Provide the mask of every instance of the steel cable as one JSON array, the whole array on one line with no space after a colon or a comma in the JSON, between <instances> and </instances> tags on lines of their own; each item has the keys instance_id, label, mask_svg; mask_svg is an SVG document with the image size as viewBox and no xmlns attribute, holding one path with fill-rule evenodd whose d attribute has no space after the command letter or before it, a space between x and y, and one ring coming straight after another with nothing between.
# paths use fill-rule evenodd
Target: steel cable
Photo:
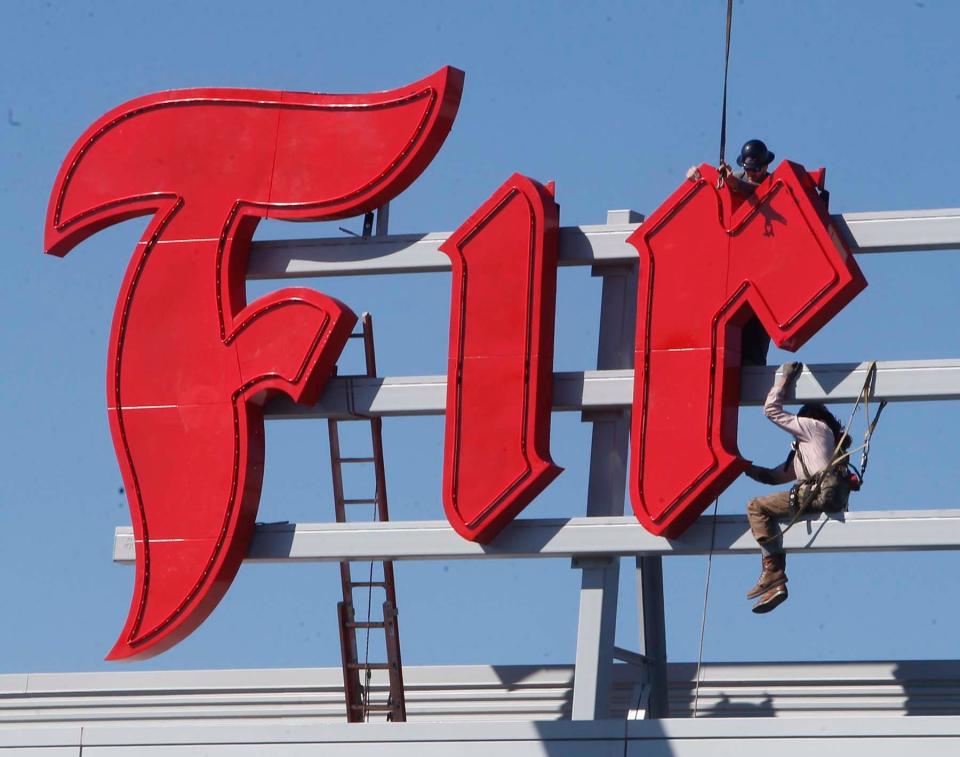
<instances>
[{"instance_id":1,"label":"steel cable","mask_svg":"<svg viewBox=\"0 0 960 757\"><path fill-rule=\"evenodd\" d=\"M715 501L711 533L710 550L709 548L705 585L700 634L695 686L695 695L693 707L693 716L695 719L698 715L699 692L700 690L702 661L710 584L712 569L712 559L714 551L717 518L719 501L719 497Z\"/></svg>"}]
</instances>

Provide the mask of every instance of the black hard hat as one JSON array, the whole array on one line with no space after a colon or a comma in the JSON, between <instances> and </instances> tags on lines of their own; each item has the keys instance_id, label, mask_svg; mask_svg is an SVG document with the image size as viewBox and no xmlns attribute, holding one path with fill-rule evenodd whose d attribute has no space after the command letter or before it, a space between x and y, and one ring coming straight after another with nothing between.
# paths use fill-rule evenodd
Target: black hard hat
<instances>
[{"instance_id":1,"label":"black hard hat","mask_svg":"<svg viewBox=\"0 0 960 757\"><path fill-rule=\"evenodd\" d=\"M774 153L770 152L764 142L758 139L753 139L748 141L744 144L736 161L738 165L750 170L757 170L763 168L774 160Z\"/></svg>"}]
</instances>

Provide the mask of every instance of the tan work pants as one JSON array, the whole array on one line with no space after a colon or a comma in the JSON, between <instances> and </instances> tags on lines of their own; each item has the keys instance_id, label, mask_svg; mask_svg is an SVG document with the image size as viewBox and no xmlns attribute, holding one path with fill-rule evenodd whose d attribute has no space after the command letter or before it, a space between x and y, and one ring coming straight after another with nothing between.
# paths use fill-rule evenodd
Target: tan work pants
<instances>
[{"instance_id":1,"label":"tan work pants","mask_svg":"<svg viewBox=\"0 0 960 757\"><path fill-rule=\"evenodd\" d=\"M752 534L757 541L771 546L780 535L780 531L775 521L792 516L789 501L789 491L781 491L751 499L747 506L747 515Z\"/></svg>"}]
</instances>

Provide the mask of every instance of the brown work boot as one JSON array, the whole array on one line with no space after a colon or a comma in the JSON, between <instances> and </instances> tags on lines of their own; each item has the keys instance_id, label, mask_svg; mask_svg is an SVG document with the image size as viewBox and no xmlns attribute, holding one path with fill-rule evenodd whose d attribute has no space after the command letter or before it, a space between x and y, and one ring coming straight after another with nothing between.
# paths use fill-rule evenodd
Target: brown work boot
<instances>
[{"instance_id":1,"label":"brown work boot","mask_svg":"<svg viewBox=\"0 0 960 757\"><path fill-rule=\"evenodd\" d=\"M768 613L784 602L788 597L788 591L785 584L781 584L770 589L765 593L761 597L754 605L751 610L755 613L760 614Z\"/></svg>"},{"instance_id":2,"label":"brown work boot","mask_svg":"<svg viewBox=\"0 0 960 757\"><path fill-rule=\"evenodd\" d=\"M747 592L746 597L751 600L761 595L775 587L784 585L788 581L785 571L785 553L762 556L762 571L755 586Z\"/></svg>"}]
</instances>

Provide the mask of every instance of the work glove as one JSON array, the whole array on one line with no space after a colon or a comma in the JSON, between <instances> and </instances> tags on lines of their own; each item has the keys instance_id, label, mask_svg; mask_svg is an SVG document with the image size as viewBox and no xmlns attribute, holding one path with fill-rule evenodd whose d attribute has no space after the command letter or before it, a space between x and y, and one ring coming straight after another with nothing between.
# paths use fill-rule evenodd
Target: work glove
<instances>
[{"instance_id":1,"label":"work glove","mask_svg":"<svg viewBox=\"0 0 960 757\"><path fill-rule=\"evenodd\" d=\"M779 370L780 370L784 384L796 378L802 370L803 366L802 362L790 361L782 364Z\"/></svg>"},{"instance_id":2,"label":"work glove","mask_svg":"<svg viewBox=\"0 0 960 757\"><path fill-rule=\"evenodd\" d=\"M686 173L686 179L690 181L695 182L699 180L701 176L698 166L694 165L689 168Z\"/></svg>"}]
</instances>

